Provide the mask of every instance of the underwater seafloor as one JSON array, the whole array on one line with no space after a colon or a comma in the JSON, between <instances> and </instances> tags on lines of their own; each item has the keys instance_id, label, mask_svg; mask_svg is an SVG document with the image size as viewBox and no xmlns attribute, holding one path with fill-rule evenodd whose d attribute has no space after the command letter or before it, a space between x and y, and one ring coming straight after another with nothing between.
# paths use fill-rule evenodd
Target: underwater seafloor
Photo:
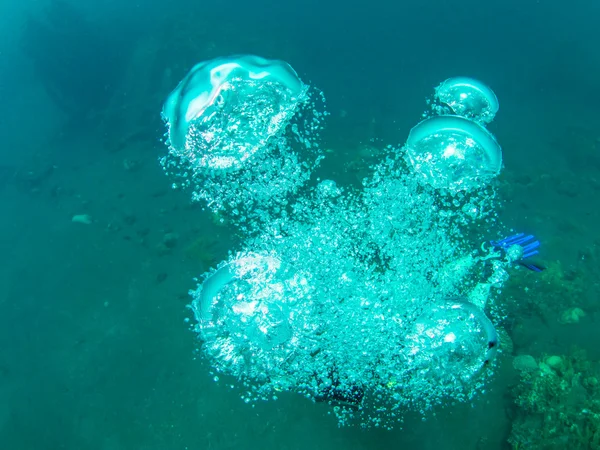
<instances>
[{"instance_id":1,"label":"underwater seafloor","mask_svg":"<svg viewBox=\"0 0 600 450\"><path fill-rule=\"evenodd\" d=\"M17 100L13 115L0 122L6 136L0 168L0 196L3 213L0 222L0 447L14 450L45 449L393 449L600 449L600 233L600 114L592 80L600 73L600 60L594 65L587 47L577 44L588 28L550 6L481 13L479 19L503 14L509 43L488 36L473 50L473 38L457 25L448 43L473 54L454 59L436 44L408 42L413 33L370 35L364 22L386 13L371 9L358 20L359 11L327 12L322 23L302 14L296 27L264 19L259 28L235 20L221 26L176 10L112 41L118 59L103 40L88 32L83 43L75 41L90 17L57 2L49 11L72 14L67 27L48 11L33 15L18 49L25 76L14 80ZM166 152L159 112L166 95L196 61L243 51L290 61L303 79L326 92L330 115L322 142L327 154L319 174L346 184L357 183L382 147L402 144L436 83L461 71L482 79L497 91L501 107L493 129L503 149L505 167L497 181L504 202L499 217L509 227L535 234L542 244L540 261L547 269L540 273L515 271L500 297L508 312L507 335L491 383L472 403L449 405L426 415L408 414L402 427L392 431L338 426L329 406L283 392L277 401L245 405L226 377L215 384L186 321L190 317L188 292L195 278L226 257L237 242L231 231L182 191L172 190L157 160ZM300 30L324 26L362 30L344 40L321 28L321 39ZM430 18L416 5L417 24L430 24ZM393 50L396 61L372 69ZM95 65L81 63L94 47ZM420 55L429 48L433 58L420 65ZM481 54L499 53L495 65ZM101 64L115 66L98 74ZM16 118L27 115L27 125Z\"/></svg>"}]
</instances>

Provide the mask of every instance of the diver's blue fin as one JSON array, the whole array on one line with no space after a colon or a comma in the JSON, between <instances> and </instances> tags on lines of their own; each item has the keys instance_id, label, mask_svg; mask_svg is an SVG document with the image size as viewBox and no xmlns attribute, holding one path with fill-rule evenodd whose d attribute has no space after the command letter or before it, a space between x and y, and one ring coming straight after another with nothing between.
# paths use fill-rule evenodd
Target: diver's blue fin
<instances>
[{"instance_id":1,"label":"diver's blue fin","mask_svg":"<svg viewBox=\"0 0 600 450\"><path fill-rule=\"evenodd\" d=\"M539 254L538 248L540 247L540 242L532 235L525 235L525 233L520 233L497 241L490 241L490 244L496 249L505 251L513 245L518 245L522 247L523 251L521 258L518 262L518 264L532 271L539 272L545 270L545 267L532 263L522 261L533 256Z\"/></svg>"}]
</instances>

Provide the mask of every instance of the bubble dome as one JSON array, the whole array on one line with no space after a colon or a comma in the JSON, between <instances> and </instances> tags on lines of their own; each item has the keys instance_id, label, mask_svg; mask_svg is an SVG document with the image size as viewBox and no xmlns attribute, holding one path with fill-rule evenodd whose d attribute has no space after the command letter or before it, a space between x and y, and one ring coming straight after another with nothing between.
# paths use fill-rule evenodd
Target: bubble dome
<instances>
[{"instance_id":1,"label":"bubble dome","mask_svg":"<svg viewBox=\"0 0 600 450\"><path fill-rule=\"evenodd\" d=\"M436 87L434 97L437 102L450 108L452 114L472 119L484 124L491 122L497 113L499 108L499 102L494 92L485 84L477 80L466 77L454 77L446 80Z\"/></svg>"},{"instance_id":2,"label":"bubble dome","mask_svg":"<svg viewBox=\"0 0 600 450\"><path fill-rule=\"evenodd\" d=\"M438 116L424 120L411 129L407 142L405 146L407 157L415 172L421 174L425 182L436 188L444 188L454 191L468 191L480 188L499 173L502 166L502 156L501 149L494 137L483 127L474 121L458 116Z\"/></svg>"},{"instance_id":3,"label":"bubble dome","mask_svg":"<svg viewBox=\"0 0 600 450\"><path fill-rule=\"evenodd\" d=\"M166 172L192 191L192 198L223 214L242 241L224 262L198 278L196 288L190 291L195 331L214 374L236 378L247 404L276 398L283 391L292 391L311 400L329 403L340 424L393 428L401 425L403 415L411 409L424 413L435 406L472 399L490 380L499 343L496 327L499 320L490 307L511 263L466 236L475 236L482 221L497 221L493 209L495 193L487 182L501 170L501 150L491 133L474 121L459 116L439 116L425 120L413 128L404 147L390 147L358 189L339 186L334 180L311 180L311 173L322 157L318 143L323 122L322 95L313 95L286 64L237 56L235 61L261 63L272 76L247 75L247 63L233 89L211 104L213 83L206 83L206 71L217 70L233 58L222 58L197 65L168 99L163 112L170 133L169 154L163 161ZM205 155L222 155L224 149L237 149L250 136L262 136L249 142L263 147L248 158L238 157L235 170L213 168ZM469 197L448 197L444 191L469 192ZM207 125L215 132L209 138L203 133ZM227 123L217 119L226 110ZM217 81L216 86L224 86L231 81Z\"/></svg>"},{"instance_id":4,"label":"bubble dome","mask_svg":"<svg viewBox=\"0 0 600 450\"><path fill-rule=\"evenodd\" d=\"M162 115L169 128L168 134L171 147L200 168L227 169L240 167L244 161L263 149L267 141L284 127L304 94L305 88L295 72L287 63L251 55L241 55L225 58L221 58L197 64L170 95L164 105ZM195 148L193 154L188 153L190 148Z\"/></svg>"}]
</instances>

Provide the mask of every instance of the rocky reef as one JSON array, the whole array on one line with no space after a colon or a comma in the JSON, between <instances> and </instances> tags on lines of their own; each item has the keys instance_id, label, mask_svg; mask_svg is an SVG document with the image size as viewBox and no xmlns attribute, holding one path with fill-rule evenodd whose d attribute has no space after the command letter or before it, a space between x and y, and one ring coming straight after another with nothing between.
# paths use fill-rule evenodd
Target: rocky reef
<instances>
[{"instance_id":1,"label":"rocky reef","mask_svg":"<svg viewBox=\"0 0 600 450\"><path fill-rule=\"evenodd\" d=\"M519 355L513 360L513 365L520 375L520 380L513 390L515 408L511 411L513 426L509 441L513 449L582 449L595 450L600 449L600 361L591 361L583 350L574 350L567 355L546 355L537 360L529 355Z\"/></svg>"}]
</instances>

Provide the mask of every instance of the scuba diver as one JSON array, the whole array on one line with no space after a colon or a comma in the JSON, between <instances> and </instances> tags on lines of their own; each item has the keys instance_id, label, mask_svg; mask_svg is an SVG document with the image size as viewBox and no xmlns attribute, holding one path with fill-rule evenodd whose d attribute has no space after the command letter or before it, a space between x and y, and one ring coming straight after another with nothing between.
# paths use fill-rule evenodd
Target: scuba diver
<instances>
[{"instance_id":1,"label":"scuba diver","mask_svg":"<svg viewBox=\"0 0 600 450\"><path fill-rule=\"evenodd\" d=\"M532 235L525 235L525 233L519 233L497 241L488 241L497 254L490 255L494 260L502 259L526 268L534 272L541 272L546 268L535 262L525 261L539 253L540 242ZM314 399L318 402L326 402L334 406L341 406L352 409L357 409L361 407L367 386L357 385L349 387L341 386L337 372L337 368L333 368L329 372L327 380L318 379L321 391ZM471 313L480 321L488 336L488 346L483 366L488 366L497 351L498 343L497 335L492 324L483 311L468 301L457 298L448 299Z\"/></svg>"}]
</instances>

